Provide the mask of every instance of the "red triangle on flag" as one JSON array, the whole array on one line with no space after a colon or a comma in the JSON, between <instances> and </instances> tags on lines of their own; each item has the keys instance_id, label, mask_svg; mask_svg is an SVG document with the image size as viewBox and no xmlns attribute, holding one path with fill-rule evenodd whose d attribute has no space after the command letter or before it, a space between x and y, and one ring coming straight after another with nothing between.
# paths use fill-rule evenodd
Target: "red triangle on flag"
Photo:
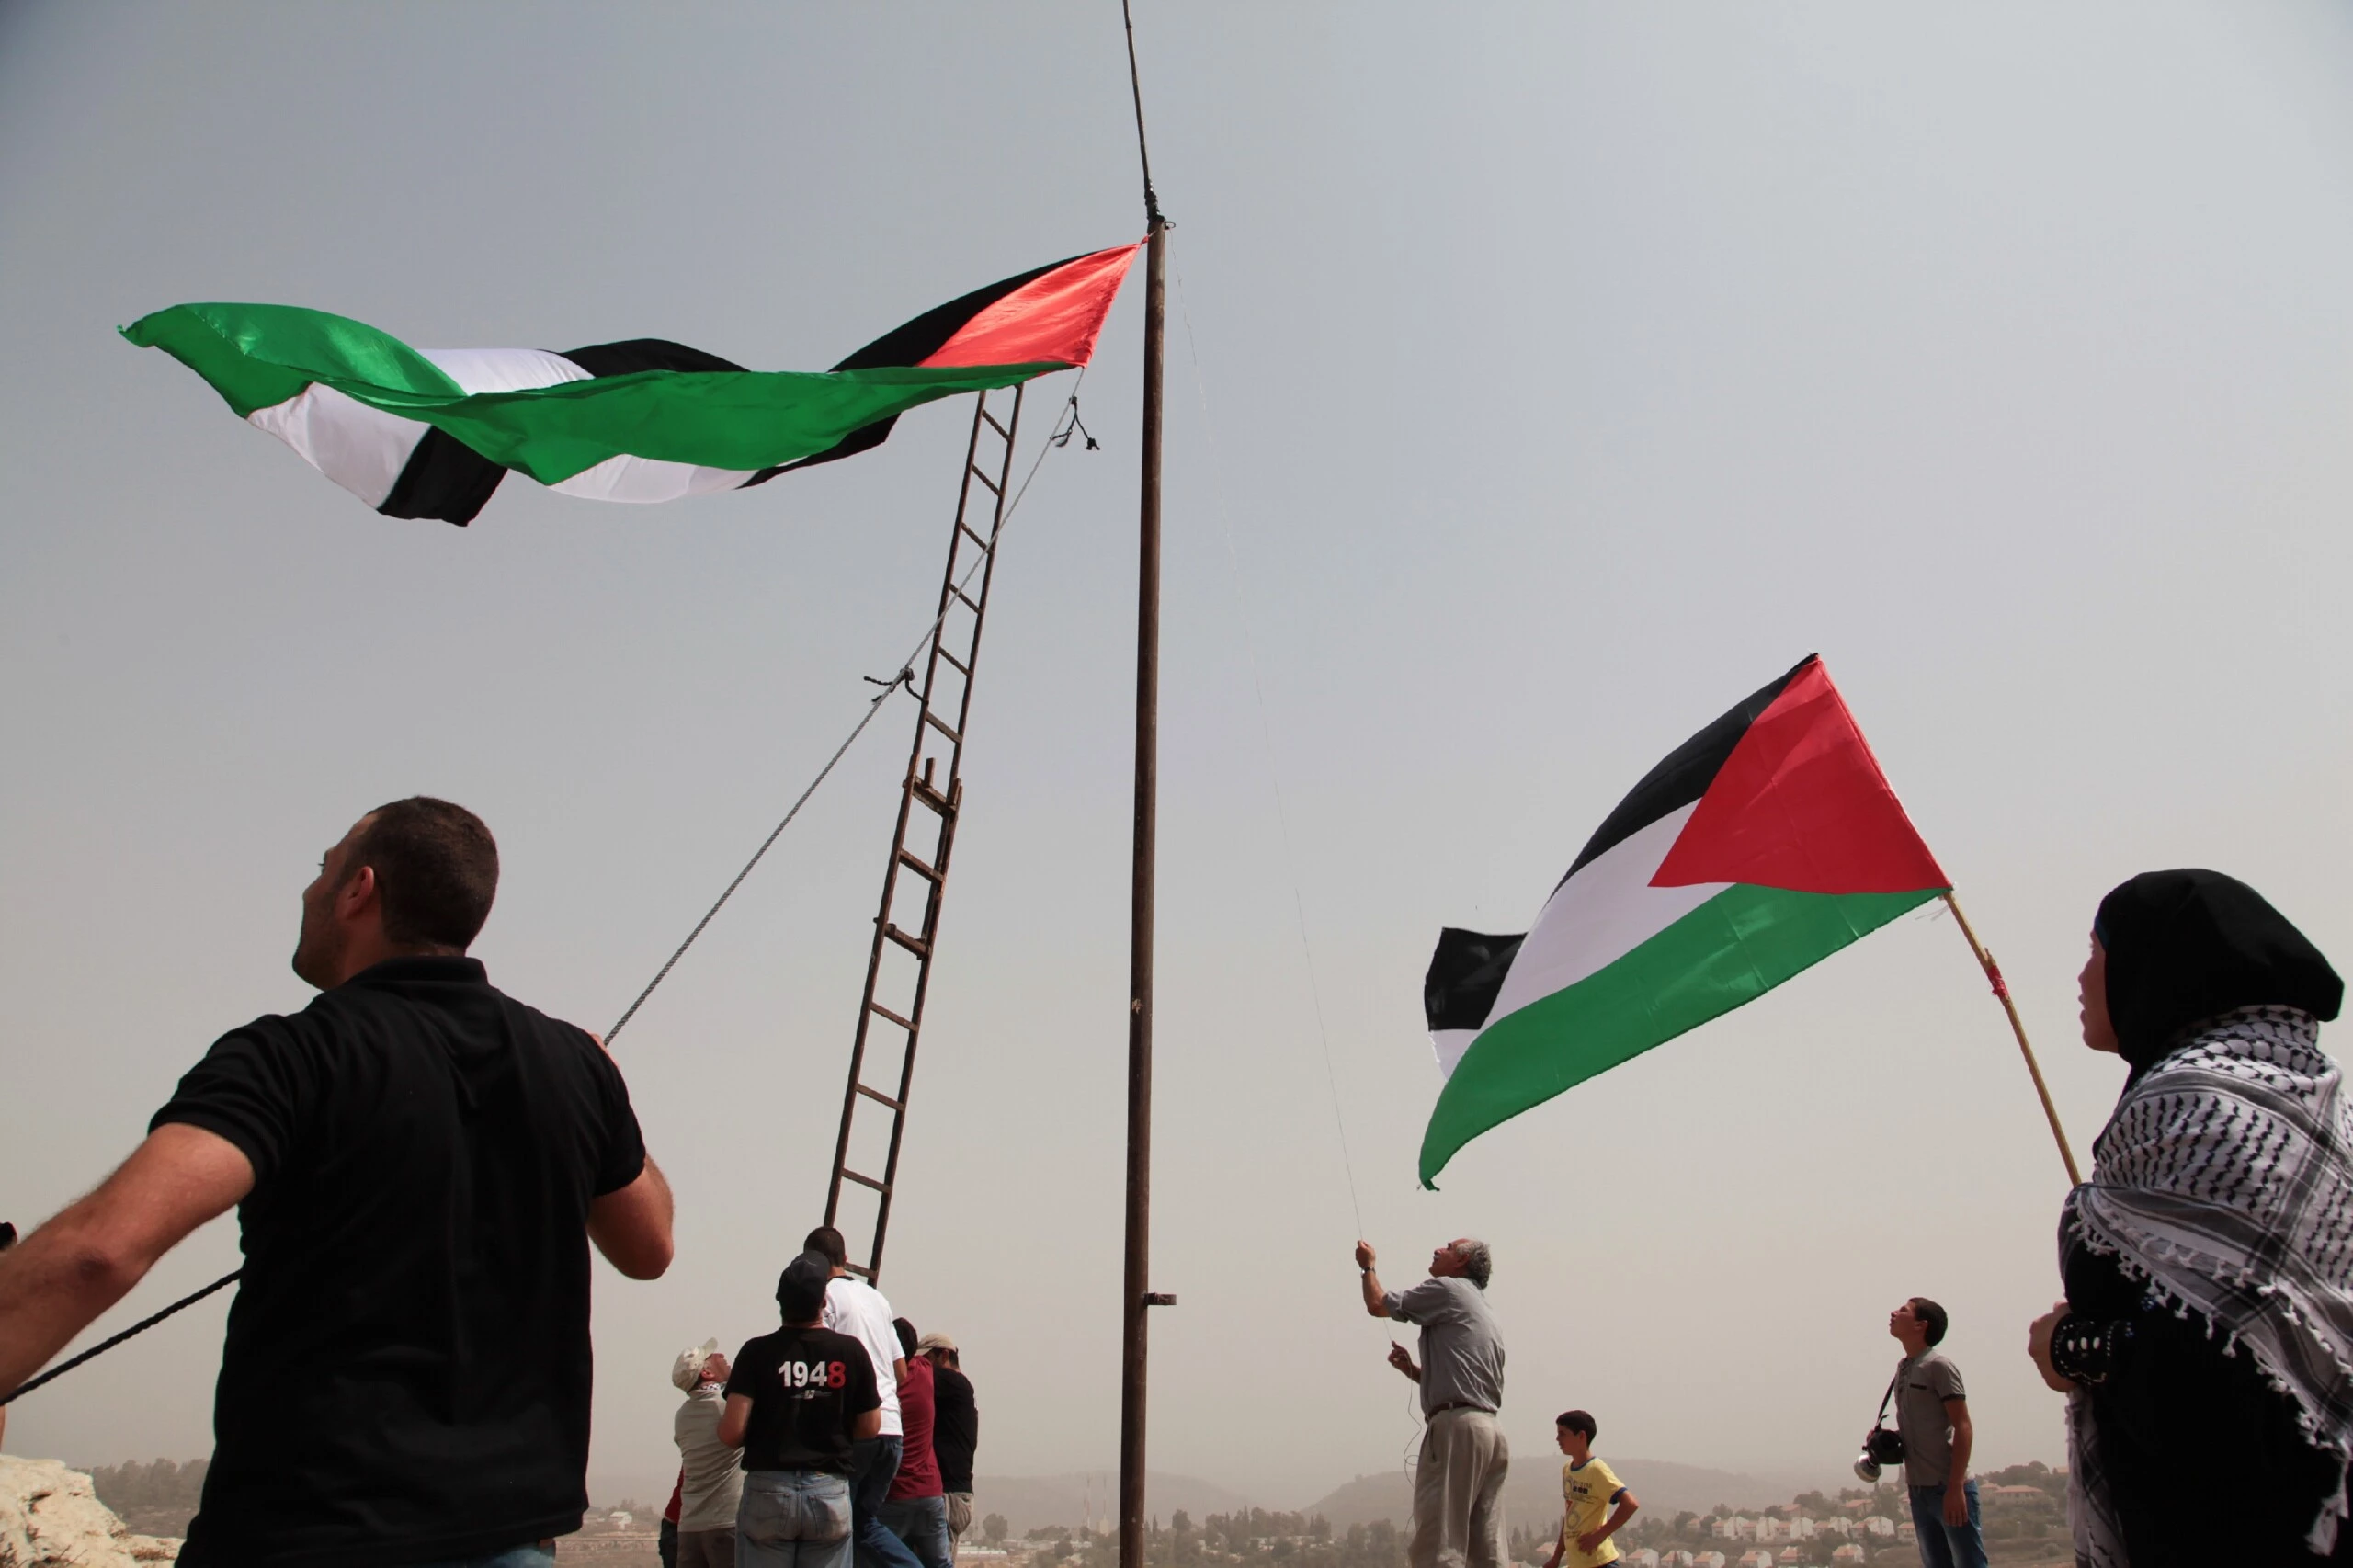
<instances>
[{"instance_id":1,"label":"red triangle on flag","mask_svg":"<svg viewBox=\"0 0 2353 1568\"><path fill-rule=\"evenodd\" d=\"M1729 882L1827 894L1884 893L1948 888L1950 884L1899 803L1824 667L1817 658L1797 674L1738 741L1650 881L1659 887Z\"/></svg>"}]
</instances>

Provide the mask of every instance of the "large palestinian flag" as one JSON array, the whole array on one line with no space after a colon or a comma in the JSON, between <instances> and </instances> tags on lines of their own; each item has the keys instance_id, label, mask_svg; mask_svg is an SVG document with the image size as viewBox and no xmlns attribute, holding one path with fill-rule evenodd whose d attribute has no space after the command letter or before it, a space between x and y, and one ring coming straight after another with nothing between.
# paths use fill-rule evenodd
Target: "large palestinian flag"
<instances>
[{"instance_id":1,"label":"large palestinian flag","mask_svg":"<svg viewBox=\"0 0 2353 1568\"><path fill-rule=\"evenodd\" d=\"M1594 834L1527 934L1508 937L1445 929L1426 979L1426 1015L1446 1080L1422 1143L1419 1176L1426 1187L1469 1140L1585 1080L1751 1000L1881 926L1947 891L1949 884L1896 799L1819 658L1810 657L1694 735L1649 772Z\"/></svg>"},{"instance_id":2,"label":"large palestinian flag","mask_svg":"<svg viewBox=\"0 0 2353 1568\"><path fill-rule=\"evenodd\" d=\"M122 331L134 345L160 347L201 375L241 417L283 440L313 466L385 516L469 523L511 469L566 494L612 501L654 502L758 484L787 470L879 446L901 412L953 393L1015 384L1047 372L1087 364L1108 310L1140 246L1128 245L1072 258L989 285L916 317L823 372L754 372L715 355L663 339L635 339L558 352L527 348L420 350L358 321L293 306L222 303L181 304L144 317Z\"/></svg>"}]
</instances>

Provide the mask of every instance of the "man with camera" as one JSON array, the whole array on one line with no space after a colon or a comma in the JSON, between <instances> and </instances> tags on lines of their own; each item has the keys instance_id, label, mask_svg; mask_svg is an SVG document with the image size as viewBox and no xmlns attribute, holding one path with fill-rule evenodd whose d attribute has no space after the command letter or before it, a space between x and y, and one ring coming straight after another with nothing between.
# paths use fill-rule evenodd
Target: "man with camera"
<instances>
[{"instance_id":1,"label":"man with camera","mask_svg":"<svg viewBox=\"0 0 2353 1568\"><path fill-rule=\"evenodd\" d=\"M1392 1341L1389 1362L1420 1387L1425 1429L1415 1477L1409 1568L1498 1568L1507 1561L1501 1493L1509 1460L1507 1442L1498 1422L1505 1357L1499 1330L1483 1297L1493 1264L1485 1243L1463 1237L1434 1249L1428 1278L1403 1292L1385 1291L1375 1271L1375 1249L1360 1240L1356 1248L1365 1310L1370 1314L1420 1326L1421 1363Z\"/></svg>"},{"instance_id":2,"label":"man with camera","mask_svg":"<svg viewBox=\"0 0 2353 1568\"><path fill-rule=\"evenodd\" d=\"M1902 1463L1924 1568L1986 1568L1987 1559L1980 1529L1978 1489L1967 1473L1974 1436L1959 1369L1937 1346L1945 1336L1949 1320L1944 1308L1925 1297L1913 1297L1889 1314L1889 1332L1905 1350L1888 1392L1896 1410L1896 1431L1874 1425L1855 1467L1859 1478L1876 1483L1884 1465Z\"/></svg>"}]
</instances>

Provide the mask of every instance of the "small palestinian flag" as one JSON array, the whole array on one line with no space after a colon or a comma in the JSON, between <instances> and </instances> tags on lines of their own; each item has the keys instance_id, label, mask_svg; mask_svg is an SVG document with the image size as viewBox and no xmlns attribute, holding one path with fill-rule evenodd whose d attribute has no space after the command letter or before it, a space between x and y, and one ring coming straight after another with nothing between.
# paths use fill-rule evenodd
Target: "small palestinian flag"
<instances>
[{"instance_id":1,"label":"small palestinian flag","mask_svg":"<svg viewBox=\"0 0 2353 1568\"><path fill-rule=\"evenodd\" d=\"M1442 933L1426 981L1426 1015L1446 1081L1425 1134L1419 1166L1425 1187L1472 1138L1586 1080L1758 996L1879 926L1949 890L1949 882L1905 815L1819 658L1811 656L1693 736L1654 768L1601 824L1526 935L1491 936L1449 928Z\"/></svg>"},{"instance_id":2,"label":"small palestinian flag","mask_svg":"<svg viewBox=\"0 0 2353 1568\"><path fill-rule=\"evenodd\" d=\"M753 372L718 356L663 339L634 339L558 353L530 348L418 350L361 322L293 306L221 303L181 304L146 316L122 331L133 345L160 347L204 378L242 418L281 439L323 473L386 516L470 523L510 469L566 494L609 501L656 502L758 484L790 468L837 459L881 445L900 414L942 396L1015 383L1086 363L1139 244L1074 257L981 289L916 317L823 372Z\"/></svg>"}]
</instances>

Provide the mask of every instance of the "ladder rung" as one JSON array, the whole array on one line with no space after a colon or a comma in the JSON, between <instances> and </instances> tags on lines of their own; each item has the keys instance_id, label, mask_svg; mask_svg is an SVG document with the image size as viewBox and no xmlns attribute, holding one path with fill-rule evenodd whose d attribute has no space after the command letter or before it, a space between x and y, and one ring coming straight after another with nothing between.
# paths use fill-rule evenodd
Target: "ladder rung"
<instances>
[{"instance_id":1,"label":"ladder rung","mask_svg":"<svg viewBox=\"0 0 2353 1568\"><path fill-rule=\"evenodd\" d=\"M914 797L943 818L953 817L957 810L948 798L918 778L910 776L906 785Z\"/></svg>"},{"instance_id":2,"label":"ladder rung","mask_svg":"<svg viewBox=\"0 0 2353 1568\"><path fill-rule=\"evenodd\" d=\"M857 1086L858 1092L895 1111L904 1111L903 1102L887 1096L860 1082Z\"/></svg>"},{"instance_id":3,"label":"ladder rung","mask_svg":"<svg viewBox=\"0 0 2353 1568\"><path fill-rule=\"evenodd\" d=\"M962 533L972 539L984 551L989 549L989 540L960 518L957 526Z\"/></svg>"},{"instance_id":4,"label":"ladder rung","mask_svg":"<svg viewBox=\"0 0 2353 1568\"><path fill-rule=\"evenodd\" d=\"M927 958L930 950L928 944L922 938L908 934L892 923L886 922L883 928L884 934L887 937L920 958Z\"/></svg>"},{"instance_id":5,"label":"ladder rung","mask_svg":"<svg viewBox=\"0 0 2353 1568\"><path fill-rule=\"evenodd\" d=\"M890 1190L888 1185L858 1172L844 1167L840 1173L844 1178L879 1193L886 1193Z\"/></svg>"},{"instance_id":6,"label":"ladder rung","mask_svg":"<svg viewBox=\"0 0 2353 1568\"><path fill-rule=\"evenodd\" d=\"M1001 496L1003 493L999 484L991 479L975 465L969 465L971 474L976 478L995 494Z\"/></svg>"},{"instance_id":7,"label":"ladder rung","mask_svg":"<svg viewBox=\"0 0 2353 1568\"><path fill-rule=\"evenodd\" d=\"M1002 437L1010 441L1011 436L1009 431L983 408L981 412L981 417Z\"/></svg>"},{"instance_id":8,"label":"ladder rung","mask_svg":"<svg viewBox=\"0 0 2353 1568\"><path fill-rule=\"evenodd\" d=\"M899 862L921 877L937 885L942 881L942 873L902 847L897 853Z\"/></svg>"},{"instance_id":9,"label":"ladder rung","mask_svg":"<svg viewBox=\"0 0 2353 1568\"><path fill-rule=\"evenodd\" d=\"M963 602L977 614L981 608L979 603L964 593L960 585L950 589L953 596Z\"/></svg>"},{"instance_id":10,"label":"ladder rung","mask_svg":"<svg viewBox=\"0 0 2353 1568\"><path fill-rule=\"evenodd\" d=\"M872 1280L874 1271L869 1267L854 1263L845 1262L842 1266L847 1272Z\"/></svg>"},{"instance_id":11,"label":"ladder rung","mask_svg":"<svg viewBox=\"0 0 2353 1568\"><path fill-rule=\"evenodd\" d=\"M870 1010L912 1034L915 1031L915 1025L909 1019L879 1003L870 1002L869 1006Z\"/></svg>"},{"instance_id":12,"label":"ladder rung","mask_svg":"<svg viewBox=\"0 0 2353 1568\"><path fill-rule=\"evenodd\" d=\"M926 707L923 714L925 721L941 732L952 744L961 745L961 735L953 727L949 726L930 709Z\"/></svg>"},{"instance_id":13,"label":"ladder rung","mask_svg":"<svg viewBox=\"0 0 2353 1568\"><path fill-rule=\"evenodd\" d=\"M939 655L961 675L969 677L971 673L970 665L950 653L942 646L936 649Z\"/></svg>"}]
</instances>

